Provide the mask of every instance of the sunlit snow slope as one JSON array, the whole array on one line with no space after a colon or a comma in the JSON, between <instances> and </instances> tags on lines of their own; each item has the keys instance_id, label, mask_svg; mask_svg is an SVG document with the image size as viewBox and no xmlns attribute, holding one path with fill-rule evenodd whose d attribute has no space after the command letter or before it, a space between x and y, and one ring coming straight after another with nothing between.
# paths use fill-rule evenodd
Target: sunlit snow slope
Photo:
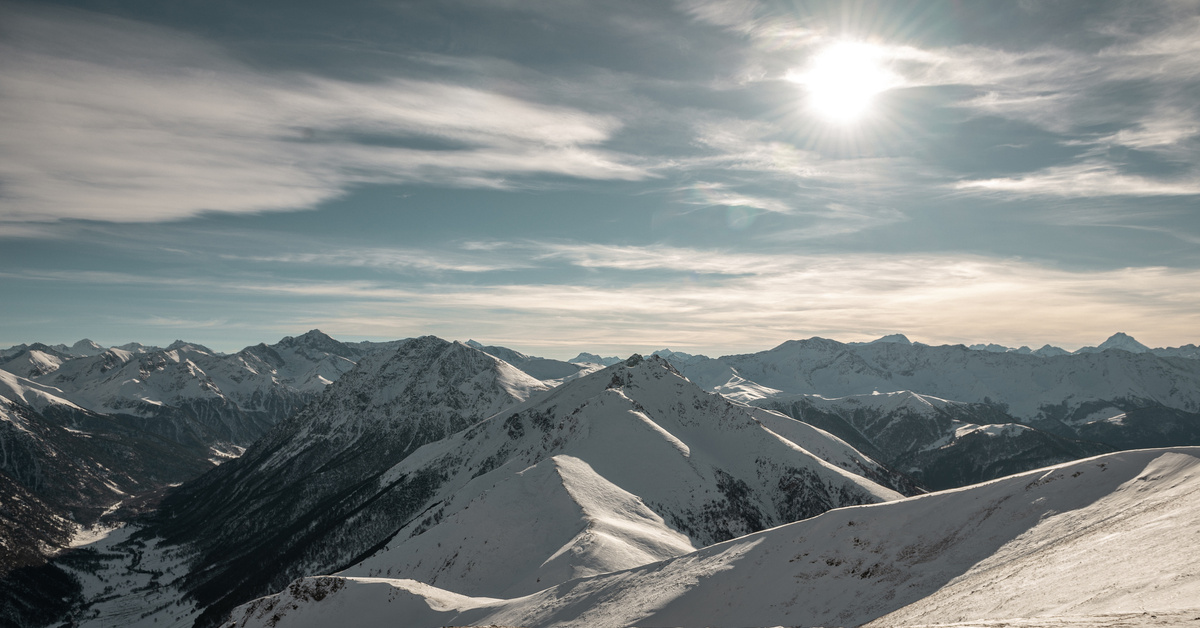
<instances>
[{"instance_id":1,"label":"sunlit snow slope","mask_svg":"<svg viewBox=\"0 0 1200 628\"><path fill-rule=\"evenodd\" d=\"M337 571L411 577L470 595L519 595L576 577L632 567L838 507L896 499L902 495L863 476L896 480L888 471L830 435L777 414L737 404L695 387L661 359L636 357L518 402L516 395L499 393L526 383L525 396L543 386L506 363L465 345L424 337L405 344L388 360L366 360L328 389L322 400L280 425L242 457L181 488L165 501L157 525L147 531L200 550L183 588L207 609L201 621L223 616L233 605L284 587L295 577ZM472 416L476 424L451 436L446 429ZM496 413L505 398L512 407Z\"/></svg>"},{"instance_id":2,"label":"sunlit snow slope","mask_svg":"<svg viewBox=\"0 0 1200 628\"><path fill-rule=\"evenodd\" d=\"M466 597L410 580L329 577L304 579L280 593L237 608L229 626L307 627L351 623L360 626L391 626L400 618L411 628L472 625L547 626L852 626L875 620L874 626L904 626L948 622L996 622L988 625L1156 625L1151 616L1200 618L1200 447L1115 453L1013 476L976 486L882 504L834 510L816 518L752 534L665 561L617 573L575 580L523 597L508 599Z\"/></svg>"}]
</instances>

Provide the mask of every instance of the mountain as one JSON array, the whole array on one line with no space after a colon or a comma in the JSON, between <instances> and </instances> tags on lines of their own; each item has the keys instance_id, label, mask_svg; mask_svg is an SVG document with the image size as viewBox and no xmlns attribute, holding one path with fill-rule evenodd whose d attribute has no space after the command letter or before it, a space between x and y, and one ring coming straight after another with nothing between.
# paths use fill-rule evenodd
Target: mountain
<instances>
[{"instance_id":1,"label":"mountain","mask_svg":"<svg viewBox=\"0 0 1200 628\"><path fill-rule=\"evenodd\" d=\"M113 347L93 356L68 360L52 372L34 378L37 382L61 389L65 398L92 412L133 417L147 430L186 444L199 443L246 446L262 435L269 426L292 413L316 397L324 387L353 367L364 352L344 345L315 329L299 337L287 337L274 345L257 344L232 355L220 355L198 344L176 341L166 349L137 353Z\"/></svg>"},{"instance_id":2,"label":"mountain","mask_svg":"<svg viewBox=\"0 0 1200 628\"><path fill-rule=\"evenodd\" d=\"M900 494L863 477L868 474L902 486L904 481L827 433L769 411L740 405L694 387L662 359L637 357L550 389L511 366L469 346L428 337L409 341L394 356L369 358L329 388L320 400L280 425L241 457L172 492L141 537L192 555L190 571L177 586L203 609L195 622L205 626L224 617L234 605L282 588L297 577L346 569L358 573L403 574L487 594L536 591L544 583L636 565L841 506L897 499Z\"/></svg>"},{"instance_id":3,"label":"mountain","mask_svg":"<svg viewBox=\"0 0 1200 628\"><path fill-rule=\"evenodd\" d=\"M682 352L678 352L665 348L652 353L652 356L660 357L670 362L678 367L681 365L685 366L696 361L709 359L707 356L690 354Z\"/></svg>"},{"instance_id":4,"label":"mountain","mask_svg":"<svg viewBox=\"0 0 1200 628\"><path fill-rule=\"evenodd\" d=\"M528 594L556 581L634 566L758 529L814 515L836 506L898 498L898 494L857 475L868 471L890 480L886 471L836 438L783 416L730 403L685 381L664 360L634 358L563 386L448 439L432 444L388 472L406 476L433 465L451 476L434 500L435 509L400 529L385 547L343 572L365 576L388 574L484 596ZM521 539L530 528L539 532L531 538Z\"/></svg>"},{"instance_id":5,"label":"mountain","mask_svg":"<svg viewBox=\"0 0 1200 628\"><path fill-rule=\"evenodd\" d=\"M870 344L887 343L906 345L912 345L913 343L903 334L896 333L884 336L872 341L855 343L847 343L852 346L858 346Z\"/></svg>"},{"instance_id":6,"label":"mountain","mask_svg":"<svg viewBox=\"0 0 1200 628\"><path fill-rule=\"evenodd\" d=\"M65 362L70 360L73 356L37 342L31 345L21 345L19 349L6 357L0 358L0 370L26 378L35 378L57 370Z\"/></svg>"},{"instance_id":7,"label":"mountain","mask_svg":"<svg viewBox=\"0 0 1200 628\"><path fill-rule=\"evenodd\" d=\"M1133 353L1144 353L1151 352L1151 349L1130 336L1122 332L1118 332L1111 336L1097 347L1082 347L1074 353L1090 353L1101 352L1114 349L1126 351Z\"/></svg>"},{"instance_id":8,"label":"mountain","mask_svg":"<svg viewBox=\"0 0 1200 628\"><path fill-rule=\"evenodd\" d=\"M1116 446L1058 436L1021 424L994 404L969 404L903 391L828 399L819 395L780 395L758 401L756 405L775 410L828 431L890 468L906 474L926 489L939 490L973 484L1019 472L1112 451Z\"/></svg>"},{"instance_id":9,"label":"mountain","mask_svg":"<svg viewBox=\"0 0 1200 628\"><path fill-rule=\"evenodd\" d=\"M119 349L135 354L154 353L152 352L162 351L162 348L150 345L146 345L136 342L131 342L113 347Z\"/></svg>"},{"instance_id":10,"label":"mountain","mask_svg":"<svg viewBox=\"0 0 1200 628\"><path fill-rule=\"evenodd\" d=\"M618 357L602 357L594 353L581 352L574 358L567 361L576 364L598 364L602 366L610 366L623 360Z\"/></svg>"},{"instance_id":11,"label":"mountain","mask_svg":"<svg viewBox=\"0 0 1200 628\"><path fill-rule=\"evenodd\" d=\"M1116 453L1016 475L972 487L879 504L833 510L818 517L751 534L670 559L619 572L572 580L520 598L470 597L412 580L331 576L305 578L274 594L237 608L227 626L287 628L344 624L367 627L393 625L398 616L411 628L446 626L694 626L859 625L867 621L871 627L951 625L1074 626L1189 625L1200 613L1200 580L1194 571L1200 557L1200 447Z\"/></svg>"},{"instance_id":12,"label":"mountain","mask_svg":"<svg viewBox=\"0 0 1200 628\"><path fill-rule=\"evenodd\" d=\"M405 478L383 478L388 469L426 443L439 440L547 388L544 384L486 353L429 336L405 341L393 352L369 356L325 390L320 399L275 427L241 456L173 492L163 501L151 532L172 544L185 544L196 553L196 567L183 586L216 616L250 596L263 593L317 567L328 570L344 564L382 542L417 511L439 479L439 470L420 470Z\"/></svg>"},{"instance_id":13,"label":"mountain","mask_svg":"<svg viewBox=\"0 0 1200 628\"><path fill-rule=\"evenodd\" d=\"M23 346L6 360L0 373L0 521L0 541L5 549L0 559L0 622L25 623L49 606L22 604L38 591L54 592L51 608L73 595L70 580L56 565L42 565L92 526L127 521L154 507L166 488L188 480L237 455L267 428L306 404L364 354L315 331L268 346L260 344L233 355L220 355L194 343L176 342L168 350L135 346L144 353L115 348L79 358L38 343ZM95 343L83 340L70 350L88 354Z\"/></svg>"},{"instance_id":14,"label":"mountain","mask_svg":"<svg viewBox=\"0 0 1200 628\"><path fill-rule=\"evenodd\" d=\"M1151 352L1157 355L1165 357L1181 357L1193 359L1200 359L1200 347L1194 344L1189 344L1178 347L1170 348L1159 348L1151 349Z\"/></svg>"},{"instance_id":15,"label":"mountain","mask_svg":"<svg viewBox=\"0 0 1200 628\"><path fill-rule=\"evenodd\" d=\"M680 370L703 387L743 400L765 398L770 390L793 394L817 394L827 397L906 391L963 402L1004 404L1009 415L1023 421L1073 416L1086 403L1101 401L1137 405L1159 405L1194 412L1200 411L1200 362L1174 358L1163 358L1147 353L1104 352L1045 358L1009 353L1001 354L971 350L961 346L935 346L880 343L852 346L826 339L815 338L784 343L768 351L703 360Z\"/></svg>"},{"instance_id":16,"label":"mountain","mask_svg":"<svg viewBox=\"0 0 1200 628\"><path fill-rule=\"evenodd\" d=\"M1049 344L1045 344L1040 348L1032 352L1033 355L1044 357L1050 357L1070 354L1066 350L1053 346Z\"/></svg>"},{"instance_id":17,"label":"mountain","mask_svg":"<svg viewBox=\"0 0 1200 628\"><path fill-rule=\"evenodd\" d=\"M680 371L701 386L742 401L782 411L796 418L805 417L887 464L910 474L928 488L950 488L1109 450L1200 444L1200 361L1117 350L1048 357L1016 353L971 350L963 346L936 346L883 342L848 345L824 338L786 342L768 351L687 362ZM895 393L904 404L894 407L886 395Z\"/></svg>"},{"instance_id":18,"label":"mountain","mask_svg":"<svg viewBox=\"0 0 1200 628\"><path fill-rule=\"evenodd\" d=\"M470 347L480 350L512 365L534 378L545 381L559 383L566 379L584 374L595 369L583 369L580 364L526 355L508 348L496 346L486 346L474 340L468 340L465 344Z\"/></svg>"},{"instance_id":19,"label":"mountain","mask_svg":"<svg viewBox=\"0 0 1200 628\"><path fill-rule=\"evenodd\" d=\"M67 349L65 352L72 356L79 357L84 357L97 355L103 352L105 348L91 340L86 338L80 340Z\"/></svg>"}]
</instances>

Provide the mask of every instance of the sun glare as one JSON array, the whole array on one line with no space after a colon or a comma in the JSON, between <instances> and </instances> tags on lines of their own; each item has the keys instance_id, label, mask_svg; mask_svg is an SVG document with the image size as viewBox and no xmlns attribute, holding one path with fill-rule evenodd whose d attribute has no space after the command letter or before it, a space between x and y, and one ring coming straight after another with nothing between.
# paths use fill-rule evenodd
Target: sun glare
<instances>
[{"instance_id":1,"label":"sun glare","mask_svg":"<svg viewBox=\"0 0 1200 628\"><path fill-rule=\"evenodd\" d=\"M839 42L824 49L813 56L807 69L802 73L793 75L790 79L804 86L808 93L809 105L816 114L827 120L844 124L858 120L868 112L876 95L898 85L899 77L883 66L884 50L874 45L858 42Z\"/></svg>"}]
</instances>

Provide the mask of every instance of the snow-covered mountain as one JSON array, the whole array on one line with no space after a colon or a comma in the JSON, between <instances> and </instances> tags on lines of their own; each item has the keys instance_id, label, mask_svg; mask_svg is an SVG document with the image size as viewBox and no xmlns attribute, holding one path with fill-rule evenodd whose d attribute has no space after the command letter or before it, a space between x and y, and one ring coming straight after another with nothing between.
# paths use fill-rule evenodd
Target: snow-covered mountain
<instances>
[{"instance_id":1,"label":"snow-covered mountain","mask_svg":"<svg viewBox=\"0 0 1200 628\"><path fill-rule=\"evenodd\" d=\"M233 355L221 355L201 346L180 341L163 350L142 345L105 349L87 340L66 348L35 344L21 346L0 364L0 502L5 510L0 515L0 624L16 620L8 613L34 590L67 591L71 584L55 566L39 564L68 546L79 531L95 524L129 520L155 505L166 487L192 479L225 460L235 457L269 427L308 403L366 353L347 347L316 330L269 346L260 344ZM41 530L22 530L7 520L31 522ZM31 570L4 577L9 568Z\"/></svg>"},{"instance_id":2,"label":"snow-covered mountain","mask_svg":"<svg viewBox=\"0 0 1200 628\"><path fill-rule=\"evenodd\" d=\"M519 595L536 591L548 583L632 566L769 526L814 515L835 506L897 498L898 494L857 475L866 471L888 480L886 471L839 440L786 417L734 404L700 390L682 378L664 360L635 358L564 386L446 440L429 445L389 471L388 475L406 476L432 465L450 475L432 510L399 530L385 548L347 570L348 574L370 575L393 574L479 595ZM529 529L539 530L533 538L517 541Z\"/></svg>"},{"instance_id":3,"label":"snow-covered mountain","mask_svg":"<svg viewBox=\"0 0 1200 628\"><path fill-rule=\"evenodd\" d=\"M610 366L623 360L617 356L603 357L597 354L585 352L581 352L574 358L567 361L577 364L597 364L603 366Z\"/></svg>"},{"instance_id":4,"label":"snow-covered mountain","mask_svg":"<svg viewBox=\"0 0 1200 628\"><path fill-rule=\"evenodd\" d=\"M1013 476L972 487L873 505L832 510L818 517L745 536L670 559L619 572L572 580L526 596L505 598L467 596L413 580L335 576L304 578L278 593L237 608L227 626L293 628L350 623L357 626L392 626L399 617L410 628L477 625L548 627L858 625L884 626L1112 626L1185 625L1200 614L1200 543L1200 447L1115 453Z\"/></svg>"},{"instance_id":5,"label":"snow-covered mountain","mask_svg":"<svg viewBox=\"0 0 1200 628\"><path fill-rule=\"evenodd\" d=\"M547 391L545 385L500 360L465 345L427 337L408 342L390 357L368 358L327 390L320 401L281 424L239 458L180 488L164 501L156 523L144 533L196 551L191 573L180 584L205 610L197 620L201 625L220 618L236 604L283 587L295 577L344 569L357 573L405 574L479 594L533 592L548 582L633 566L842 506L900 498L900 494L863 476L903 486L905 481L825 432L769 411L740 405L694 387L662 359L637 357Z\"/></svg>"},{"instance_id":6,"label":"snow-covered mountain","mask_svg":"<svg viewBox=\"0 0 1200 628\"><path fill-rule=\"evenodd\" d=\"M394 352L371 355L325 390L320 399L275 427L240 457L181 487L163 501L153 530L172 544L188 544L196 553L196 569L186 582L187 590L218 616L249 594L277 587L317 565L327 570L341 566L387 539L436 486L440 472L432 469L383 483L381 475L420 446L444 438L548 387L506 363L473 348L428 336L405 341ZM369 515L379 519L375 527L356 523Z\"/></svg>"},{"instance_id":7,"label":"snow-covered mountain","mask_svg":"<svg viewBox=\"0 0 1200 628\"><path fill-rule=\"evenodd\" d=\"M71 359L70 355L40 343L35 343L31 345L20 345L19 349L0 359L0 370L26 378L35 378L57 370L63 363Z\"/></svg>"},{"instance_id":8,"label":"snow-covered mountain","mask_svg":"<svg viewBox=\"0 0 1200 628\"><path fill-rule=\"evenodd\" d=\"M819 338L787 342L766 352L684 362L680 371L704 387L742 401L777 409L797 418L804 412L822 427L937 487L955 486L1103 451L1105 447L1120 449L1200 444L1200 361L1114 349L1051 357L889 341L850 345ZM871 397L894 393L911 402L908 408L889 408L889 402ZM983 430L974 426L1024 424Z\"/></svg>"},{"instance_id":9,"label":"snow-covered mountain","mask_svg":"<svg viewBox=\"0 0 1200 628\"><path fill-rule=\"evenodd\" d=\"M584 366L573 361L569 362L527 355L505 347L495 346L486 346L474 340L467 340L466 345L489 354L514 366L534 378L548 382L559 383L568 379L585 374L596 369L589 369Z\"/></svg>"},{"instance_id":10,"label":"snow-covered mountain","mask_svg":"<svg viewBox=\"0 0 1200 628\"><path fill-rule=\"evenodd\" d=\"M962 346L937 346L876 343L852 346L820 337L784 343L768 351L703 360L680 368L685 375L702 386L747 402L781 393L814 394L831 397L905 391L968 403L993 403L1006 405L1008 414L1022 421L1071 417L1085 402L1110 401L1142 405L1156 404L1192 412L1200 412L1200 361L1186 360L1114 351L1045 358L1009 353L974 351Z\"/></svg>"},{"instance_id":11,"label":"snow-covered mountain","mask_svg":"<svg viewBox=\"0 0 1200 628\"><path fill-rule=\"evenodd\" d=\"M756 401L757 405L775 410L833 433L890 468L906 474L926 489L937 490L968 485L1019 472L1112 451L1116 447L1059 436L1019 423L994 404L969 404L903 391L828 399L819 395L779 395Z\"/></svg>"},{"instance_id":12,"label":"snow-covered mountain","mask_svg":"<svg viewBox=\"0 0 1200 628\"><path fill-rule=\"evenodd\" d=\"M1133 353L1147 353L1152 351L1149 347L1139 342L1132 337L1122 332L1117 332L1102 343L1096 347L1082 347L1074 353L1095 353L1113 349L1127 351Z\"/></svg>"},{"instance_id":13,"label":"snow-covered mountain","mask_svg":"<svg viewBox=\"0 0 1200 628\"><path fill-rule=\"evenodd\" d=\"M161 351L138 345L141 353L112 347L96 354L62 361L53 369L31 377L36 382L60 389L64 399L93 412L142 418L146 429L181 442L223 443L240 446L249 445L271 425L302 407L334 380L353 367L364 352L339 343L316 329L296 338L288 337L273 345L260 344L231 355L218 354L200 345L177 341Z\"/></svg>"}]
</instances>

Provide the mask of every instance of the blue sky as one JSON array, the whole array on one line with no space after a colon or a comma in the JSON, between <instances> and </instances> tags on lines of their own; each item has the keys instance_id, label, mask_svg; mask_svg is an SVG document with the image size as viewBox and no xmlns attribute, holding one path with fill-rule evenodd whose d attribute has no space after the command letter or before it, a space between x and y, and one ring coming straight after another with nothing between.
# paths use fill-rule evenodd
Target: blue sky
<instances>
[{"instance_id":1,"label":"blue sky","mask_svg":"<svg viewBox=\"0 0 1200 628\"><path fill-rule=\"evenodd\" d=\"M1200 340L1200 1L839 2L482 0L223 3L223 1L0 3L0 344L27 342L167 343L181 337L227 351L317 327L341 339L385 339L427 334L501 344L539 355L569 358L581 349L615 355L658 348L717 354L764 349L787 339L817 335L851 341L900 332L922 342L1080 347L1124 330L1150 346L1175 346ZM859 99L819 106L847 89Z\"/></svg>"}]
</instances>

